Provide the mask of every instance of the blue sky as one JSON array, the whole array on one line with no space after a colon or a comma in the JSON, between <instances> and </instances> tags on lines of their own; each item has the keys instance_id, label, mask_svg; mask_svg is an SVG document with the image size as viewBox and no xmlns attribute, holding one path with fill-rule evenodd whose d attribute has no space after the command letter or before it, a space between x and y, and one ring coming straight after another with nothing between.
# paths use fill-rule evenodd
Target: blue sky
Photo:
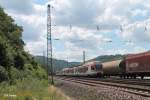
<instances>
[{"instance_id":1,"label":"blue sky","mask_svg":"<svg viewBox=\"0 0 150 100\"><path fill-rule=\"evenodd\" d=\"M53 44L54 50L53 54L55 58L61 59L65 59L68 57L70 61L82 61L82 51L85 50L86 52L86 59L90 59L99 55L122 54L143 52L149 50L150 48L149 44L150 40L150 1L146 0L23 0L13 0L9 1L5 0L0 0L0 6L2 6L6 12L14 18L17 24L23 26L24 30L23 35L23 39L26 44L25 49L34 55L43 55L43 51L46 51L46 22L47 4L51 4L54 8L52 8L52 23L57 26L52 28L52 33L53 39L57 38L61 39L59 41L53 40ZM112 43L107 42L112 40ZM69 28L71 24L72 28ZM99 27L99 30L96 28Z\"/></svg>"},{"instance_id":2,"label":"blue sky","mask_svg":"<svg viewBox=\"0 0 150 100\"><path fill-rule=\"evenodd\" d=\"M34 3L38 4L43 5L49 1L50 0L33 0L34 2Z\"/></svg>"}]
</instances>

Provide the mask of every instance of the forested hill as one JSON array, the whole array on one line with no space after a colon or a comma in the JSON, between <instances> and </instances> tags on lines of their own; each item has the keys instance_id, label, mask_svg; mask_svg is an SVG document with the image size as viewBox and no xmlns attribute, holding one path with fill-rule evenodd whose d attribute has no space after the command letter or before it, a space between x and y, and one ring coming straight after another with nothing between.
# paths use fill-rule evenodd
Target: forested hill
<instances>
[{"instance_id":1,"label":"forested hill","mask_svg":"<svg viewBox=\"0 0 150 100\"><path fill-rule=\"evenodd\" d=\"M91 59L92 60L103 62L112 61L113 60L124 59L122 58L126 56L124 55L116 54L118 55L107 55L99 56L95 58Z\"/></svg>"},{"instance_id":2,"label":"forested hill","mask_svg":"<svg viewBox=\"0 0 150 100\"><path fill-rule=\"evenodd\" d=\"M1 7L0 10L0 82L6 80L4 81L10 80L12 81L17 79L21 79L25 77L37 77L42 78L46 77L45 72L38 64L31 55L24 51L24 48L25 44L23 40L22 41L22 36L23 28L17 25L13 19L5 13L3 9Z\"/></svg>"},{"instance_id":3,"label":"forested hill","mask_svg":"<svg viewBox=\"0 0 150 100\"><path fill-rule=\"evenodd\" d=\"M68 62L64 60L53 59L53 66L55 71L59 71L63 69L64 68L69 67L73 67L81 64L79 63L81 62ZM42 65L46 67L47 62L47 58L42 56L36 56L35 59Z\"/></svg>"}]
</instances>

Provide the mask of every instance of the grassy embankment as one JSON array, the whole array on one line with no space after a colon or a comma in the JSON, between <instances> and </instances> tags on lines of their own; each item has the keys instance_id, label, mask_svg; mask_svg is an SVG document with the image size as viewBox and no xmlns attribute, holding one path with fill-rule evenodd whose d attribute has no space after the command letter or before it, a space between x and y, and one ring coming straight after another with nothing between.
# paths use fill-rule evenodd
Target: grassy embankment
<instances>
[{"instance_id":1,"label":"grassy embankment","mask_svg":"<svg viewBox=\"0 0 150 100\"><path fill-rule=\"evenodd\" d=\"M0 100L70 100L70 98L66 96L58 89L53 86L48 86L47 83L49 83L45 80L27 79L23 79L25 80L19 81L19 79L16 85L11 85L11 86L6 82L0 83Z\"/></svg>"}]
</instances>

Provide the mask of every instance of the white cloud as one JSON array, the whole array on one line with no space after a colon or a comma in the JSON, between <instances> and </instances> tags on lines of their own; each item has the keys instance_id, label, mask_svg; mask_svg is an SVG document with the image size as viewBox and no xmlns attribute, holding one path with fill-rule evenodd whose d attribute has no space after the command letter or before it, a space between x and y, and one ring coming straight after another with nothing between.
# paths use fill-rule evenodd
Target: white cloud
<instances>
[{"instance_id":1,"label":"white cloud","mask_svg":"<svg viewBox=\"0 0 150 100\"><path fill-rule=\"evenodd\" d=\"M24 31L23 34L23 39L25 40L26 44L28 44L26 43L33 41L31 42L37 41L41 41L41 39L44 35L45 33L46 35L46 18L45 14L46 16L45 12L46 8L44 6L36 4L33 4L33 1L32 3L33 7L32 7L34 10L35 11L30 14L18 13L10 11L8 7L8 11L7 11L9 14L10 15L14 18L17 23L18 24L22 26L23 26Z\"/></svg>"},{"instance_id":2,"label":"white cloud","mask_svg":"<svg viewBox=\"0 0 150 100\"><path fill-rule=\"evenodd\" d=\"M67 47L68 44L66 43L71 42L69 43L73 44L74 47L77 47L81 49L83 48L86 49L92 49L92 51L94 47L96 50L98 46L103 43L106 42L110 41L112 39L110 39L106 37L101 34L95 34L94 31L85 29L84 28L74 27L70 30L69 30L65 27L58 27L60 28L56 27L58 28L54 31L54 37L57 37L58 38L66 44Z\"/></svg>"},{"instance_id":3,"label":"white cloud","mask_svg":"<svg viewBox=\"0 0 150 100\"><path fill-rule=\"evenodd\" d=\"M150 24L150 19L147 20L143 22L135 22L135 23L124 26L123 27L123 33L122 31L120 35L124 38L124 39L129 40L133 42L149 42L150 40L150 26L149 22Z\"/></svg>"},{"instance_id":4,"label":"white cloud","mask_svg":"<svg viewBox=\"0 0 150 100\"><path fill-rule=\"evenodd\" d=\"M149 6L150 1L138 0L51 0L44 4L37 4L31 0L24 0L26 1L16 0L8 1L0 0L0 5L2 5L9 14L9 15L13 16L18 24L24 27L23 38L26 43L26 47L32 54L37 55L42 54L43 49L36 49L38 48L42 48L44 42L46 47L46 22L47 4L51 4L54 8L52 10L52 24L57 25L56 27L52 27L52 34L53 38L59 38L63 46L67 49L64 51L58 50L61 49L54 46L55 50L54 54L56 57L65 59L64 55L68 55L70 59L75 60L81 60L83 50L86 50L88 54L87 59L94 57L98 55L107 54L112 54L134 52L143 51L147 49L138 44L141 42L149 42L150 38L150 31L149 16L150 4ZM117 50L113 49L116 47L107 48L109 49L107 50L101 45L110 40L119 42L120 41L128 41L132 40L133 42L126 43L125 47L121 48L121 45L118 45L119 49ZM133 50L129 50L126 48L130 46L135 46ZM120 25L123 25L123 32L119 32L120 30ZM145 23L147 23L147 31L145 31ZM96 30L98 25L101 30ZM69 27L71 23L71 28ZM116 42L111 42L114 43Z\"/></svg>"},{"instance_id":5,"label":"white cloud","mask_svg":"<svg viewBox=\"0 0 150 100\"><path fill-rule=\"evenodd\" d=\"M25 47L25 50L34 55L43 55L43 53L45 50L45 46L43 42L44 41L39 41L37 42L28 42Z\"/></svg>"}]
</instances>

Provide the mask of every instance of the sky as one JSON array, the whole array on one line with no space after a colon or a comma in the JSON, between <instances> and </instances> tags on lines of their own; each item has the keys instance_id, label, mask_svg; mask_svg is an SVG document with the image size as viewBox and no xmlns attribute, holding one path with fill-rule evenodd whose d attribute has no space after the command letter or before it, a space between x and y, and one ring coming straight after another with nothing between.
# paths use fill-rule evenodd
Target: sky
<instances>
[{"instance_id":1,"label":"sky","mask_svg":"<svg viewBox=\"0 0 150 100\"><path fill-rule=\"evenodd\" d=\"M86 53L86 60L96 57L100 55L111 55L120 54L135 53L144 52L150 50L150 0L0 0L0 6L3 7L6 12L15 19L15 21L18 25L23 26L24 31L23 32L23 37L22 37L25 42L25 50L30 53L34 55L43 55L43 52L46 52L46 48L47 20L47 6L49 3L52 7L51 9L52 23L52 30L53 56L58 59L64 59L64 60L68 58L69 61L82 61L82 52L85 51Z\"/></svg>"}]
</instances>

